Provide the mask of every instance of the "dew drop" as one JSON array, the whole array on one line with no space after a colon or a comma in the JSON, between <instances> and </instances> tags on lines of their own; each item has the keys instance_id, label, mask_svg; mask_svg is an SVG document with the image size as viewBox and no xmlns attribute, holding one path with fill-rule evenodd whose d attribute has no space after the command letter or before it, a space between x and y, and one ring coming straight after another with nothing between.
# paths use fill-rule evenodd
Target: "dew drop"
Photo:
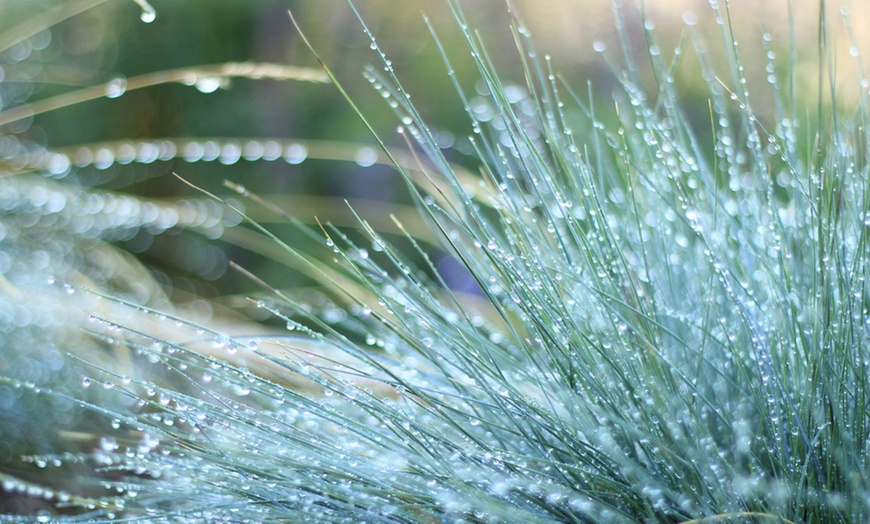
<instances>
[{"instance_id":1,"label":"dew drop","mask_svg":"<svg viewBox=\"0 0 870 524\"><path fill-rule=\"evenodd\" d=\"M189 142L183 147L182 154L183 159L188 162L196 162L202 160L205 152L203 145L197 142Z\"/></svg>"},{"instance_id":2,"label":"dew drop","mask_svg":"<svg viewBox=\"0 0 870 524\"><path fill-rule=\"evenodd\" d=\"M285 149L284 158L287 163L295 165L302 163L308 157L308 150L304 145L298 144L292 144Z\"/></svg>"},{"instance_id":3,"label":"dew drop","mask_svg":"<svg viewBox=\"0 0 870 524\"><path fill-rule=\"evenodd\" d=\"M100 447L103 451L108 453L113 452L118 449L118 445L115 439L111 437L102 437L100 440Z\"/></svg>"},{"instance_id":4,"label":"dew drop","mask_svg":"<svg viewBox=\"0 0 870 524\"><path fill-rule=\"evenodd\" d=\"M194 85L196 89L203 93L212 93L224 86L226 82L223 78L216 76L204 76L196 79Z\"/></svg>"},{"instance_id":5,"label":"dew drop","mask_svg":"<svg viewBox=\"0 0 870 524\"><path fill-rule=\"evenodd\" d=\"M106 85L106 96L109 98L117 98L121 96L126 92L127 86L127 82L126 78L122 77L116 77L109 81Z\"/></svg>"},{"instance_id":6,"label":"dew drop","mask_svg":"<svg viewBox=\"0 0 870 524\"><path fill-rule=\"evenodd\" d=\"M251 391L250 388L240 385L235 384L237 385L233 385L232 389L233 393L234 393L239 396L245 396L249 395Z\"/></svg>"},{"instance_id":7,"label":"dew drop","mask_svg":"<svg viewBox=\"0 0 870 524\"><path fill-rule=\"evenodd\" d=\"M361 167L369 167L373 165L377 162L378 155L372 148L366 147L362 147L357 153L355 157L355 162Z\"/></svg>"},{"instance_id":8,"label":"dew drop","mask_svg":"<svg viewBox=\"0 0 870 524\"><path fill-rule=\"evenodd\" d=\"M682 22L688 26L693 26L698 24L698 18L696 13L692 11L685 11L682 15Z\"/></svg>"},{"instance_id":9,"label":"dew drop","mask_svg":"<svg viewBox=\"0 0 870 524\"><path fill-rule=\"evenodd\" d=\"M151 23L155 21L157 16L156 10L150 4L147 0L134 0L140 7L142 11L140 15L140 20L144 23Z\"/></svg>"},{"instance_id":10,"label":"dew drop","mask_svg":"<svg viewBox=\"0 0 870 524\"><path fill-rule=\"evenodd\" d=\"M228 165L234 165L241 159L242 153L241 146L235 142L228 142L223 147L218 160L221 164Z\"/></svg>"},{"instance_id":11,"label":"dew drop","mask_svg":"<svg viewBox=\"0 0 870 524\"><path fill-rule=\"evenodd\" d=\"M115 157L113 151L107 148L100 148L94 156L94 167L101 170L108 169L115 161Z\"/></svg>"},{"instance_id":12,"label":"dew drop","mask_svg":"<svg viewBox=\"0 0 870 524\"><path fill-rule=\"evenodd\" d=\"M255 161L259 160L263 158L265 152L265 148L263 144L255 140L247 142L244 146L242 153L242 157L246 160L251 161Z\"/></svg>"}]
</instances>

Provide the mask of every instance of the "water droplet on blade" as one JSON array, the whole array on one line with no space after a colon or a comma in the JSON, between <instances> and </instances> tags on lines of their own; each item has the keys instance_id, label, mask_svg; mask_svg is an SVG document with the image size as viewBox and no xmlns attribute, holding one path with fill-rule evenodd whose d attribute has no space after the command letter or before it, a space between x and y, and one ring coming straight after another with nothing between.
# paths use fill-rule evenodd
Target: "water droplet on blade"
<instances>
[{"instance_id":1,"label":"water droplet on blade","mask_svg":"<svg viewBox=\"0 0 870 524\"><path fill-rule=\"evenodd\" d=\"M361 167L369 167L375 164L378 159L378 155L376 151L371 148L367 147L362 147L357 153L355 157L355 162Z\"/></svg>"},{"instance_id":2,"label":"water droplet on blade","mask_svg":"<svg viewBox=\"0 0 870 524\"><path fill-rule=\"evenodd\" d=\"M214 76L204 76L197 79L194 85L199 91L207 94L215 92L218 89L224 86L225 80L220 77Z\"/></svg>"},{"instance_id":3,"label":"water droplet on blade","mask_svg":"<svg viewBox=\"0 0 870 524\"><path fill-rule=\"evenodd\" d=\"M308 157L308 150L304 145L298 144L291 144L285 149L284 158L288 163L295 165L302 163Z\"/></svg>"},{"instance_id":4,"label":"water droplet on blade","mask_svg":"<svg viewBox=\"0 0 870 524\"><path fill-rule=\"evenodd\" d=\"M126 92L127 86L127 82L125 78L121 77L116 77L108 82L106 85L106 96L109 98L117 98L121 96Z\"/></svg>"},{"instance_id":5,"label":"water droplet on blade","mask_svg":"<svg viewBox=\"0 0 870 524\"><path fill-rule=\"evenodd\" d=\"M156 11L153 6L150 5L147 0L134 0L140 7L142 11L140 15L140 18L143 23L152 23L156 19L157 15Z\"/></svg>"}]
</instances>

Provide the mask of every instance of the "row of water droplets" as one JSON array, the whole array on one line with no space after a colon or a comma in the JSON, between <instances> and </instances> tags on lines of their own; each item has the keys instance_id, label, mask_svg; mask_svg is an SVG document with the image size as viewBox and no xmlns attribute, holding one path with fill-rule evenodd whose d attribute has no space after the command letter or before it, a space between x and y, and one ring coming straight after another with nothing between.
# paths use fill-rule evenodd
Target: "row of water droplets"
<instances>
[{"instance_id":1,"label":"row of water droplets","mask_svg":"<svg viewBox=\"0 0 870 524\"><path fill-rule=\"evenodd\" d=\"M240 217L212 200L198 199L180 199L171 203L144 200L137 197L95 190L83 192L61 185L52 185L40 179L17 177L7 181L0 190L0 210L11 224L20 221L21 225L38 226L41 222L57 231L66 231L72 234L90 237L101 237L111 231L130 231L144 228L155 235L177 227L213 231L208 235L216 238L225 227L231 227L239 223ZM243 208L240 203L233 203L239 209Z\"/></svg>"},{"instance_id":2,"label":"row of water droplets","mask_svg":"<svg viewBox=\"0 0 870 524\"><path fill-rule=\"evenodd\" d=\"M190 74L188 78L182 81L183 84L195 87L199 91L206 94L213 93L219 89L228 87L231 81L226 76L216 75L202 75ZM118 98L124 95L127 91L128 86L126 77L118 75L114 77L106 83L104 88L106 97L112 99Z\"/></svg>"},{"instance_id":3,"label":"row of water droplets","mask_svg":"<svg viewBox=\"0 0 870 524\"><path fill-rule=\"evenodd\" d=\"M146 164L182 159L187 162L218 162L224 165L233 165L243 160L251 162L261 161L270 162L282 160L291 165L299 165L311 156L310 145L303 141L284 139L237 139L233 138L173 139L109 142L85 146L79 146L66 150L51 150L11 135L0 136L0 158L5 160L1 172L11 173L33 171L42 171L55 178L61 178L71 173L72 169L92 167L102 171L115 165ZM340 154L345 159L361 167L369 167L380 161L380 154L370 146L348 146ZM334 159L327 154L325 158Z\"/></svg>"}]
</instances>

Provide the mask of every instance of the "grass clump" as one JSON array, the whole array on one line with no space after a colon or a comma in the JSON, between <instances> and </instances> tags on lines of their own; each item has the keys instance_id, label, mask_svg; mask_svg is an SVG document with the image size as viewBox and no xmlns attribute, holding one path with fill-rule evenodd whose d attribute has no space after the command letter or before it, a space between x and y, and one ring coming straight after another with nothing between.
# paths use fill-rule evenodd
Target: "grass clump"
<instances>
[{"instance_id":1,"label":"grass clump","mask_svg":"<svg viewBox=\"0 0 870 524\"><path fill-rule=\"evenodd\" d=\"M452 291L428 248L412 233L392 244L361 218L363 237L326 224L318 231L298 225L327 252L318 261L251 220L245 234L270 239L294 265L328 287L326 315L235 265L264 289L250 301L295 333L241 337L161 314L86 287L66 284L105 305L86 332L161 367L161 381L119 373L104 365L91 368L92 379L121 400L111 405L78 403L114 421L93 452L31 457L31 461L92 463L105 493L46 497L74 510L71 520L406 522L860 522L867 519L868 372L868 235L870 231L865 95L846 112L823 96L810 112L790 89L796 64L770 61L774 82L751 95L725 7L715 12L725 36L726 68L718 72L698 44L702 79L709 85L710 133L690 127L673 75L684 47L668 62L647 30L654 85L645 87L634 57L626 52L612 115L555 75L549 59L540 60L522 23L512 23L524 75L519 85L502 79L455 2L449 2L480 73L480 91L472 96L457 79L455 89L471 120L470 141L480 174L473 184L462 178L405 92L391 64L371 37L382 63L365 74L395 112L410 156L399 160L375 131L383 152L407 182L414 204L477 290L472 297ZM73 401L73 396L12 377L3 380L32 394ZM5 475L6 492L27 492L36 486ZM237 184L227 186L256 206L266 203ZM152 318L174 323L170 333L148 329ZM245 212L217 196L240 217Z\"/></svg>"}]
</instances>

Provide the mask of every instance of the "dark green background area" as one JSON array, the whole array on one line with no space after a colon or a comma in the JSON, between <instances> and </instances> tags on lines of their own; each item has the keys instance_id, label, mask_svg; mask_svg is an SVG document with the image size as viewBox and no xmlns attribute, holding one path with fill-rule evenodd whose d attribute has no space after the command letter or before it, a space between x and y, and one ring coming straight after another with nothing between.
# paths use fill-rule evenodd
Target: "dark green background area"
<instances>
[{"instance_id":1,"label":"dark green background area","mask_svg":"<svg viewBox=\"0 0 870 524\"><path fill-rule=\"evenodd\" d=\"M139 21L139 8L133 1L112 1L52 27L52 45L32 57L43 62L42 71L35 79L33 101L83 86L99 84L121 75L127 78L162 70L244 61L267 62L319 69L319 64L290 21L288 9L292 10L307 37L387 144L404 148L405 144L395 131L400 120L361 74L367 66L384 69L350 6L346 2L220 1L153 2L159 17L150 25ZM94 100L38 116L25 134L50 148L74 152L76 147L105 141L189 138L263 138L340 141L361 147L374 147L374 138L333 85L293 81L237 79L210 95L180 84L167 84L129 92L118 98ZM359 167L353 162L310 159L296 166L285 162L191 163L179 160L149 164L114 165L104 170L88 167L76 170L76 179L87 186L156 198L202 197L170 174L175 173L206 189L226 196L223 180L230 180L260 194L336 197L316 212L285 209L293 217L313 225L314 214L325 223L348 215L343 198L381 201L387 204L377 211L386 216L390 204L410 202L406 186L394 169L385 166ZM434 131L449 130L459 143L472 132L469 120L432 35L424 23L424 12L431 18L464 90L473 97L478 79L468 48L446 6L440 2L399 3L378 1L358 3L359 12L391 61L415 105ZM233 273L204 278L181 260L193 246L209 242L191 233L174 233L152 238L138 237L123 247L135 251L169 289L182 288L207 297L252 293L257 286ZM521 68L502 2L476 3L467 14L495 60L504 64L505 78L521 82ZM227 250L229 256L275 286L292 288L312 284L294 272L236 247L213 243ZM275 223L268 226L290 244L307 250L307 239L274 215ZM457 150L449 150L448 157L476 171L478 164Z\"/></svg>"}]
</instances>

